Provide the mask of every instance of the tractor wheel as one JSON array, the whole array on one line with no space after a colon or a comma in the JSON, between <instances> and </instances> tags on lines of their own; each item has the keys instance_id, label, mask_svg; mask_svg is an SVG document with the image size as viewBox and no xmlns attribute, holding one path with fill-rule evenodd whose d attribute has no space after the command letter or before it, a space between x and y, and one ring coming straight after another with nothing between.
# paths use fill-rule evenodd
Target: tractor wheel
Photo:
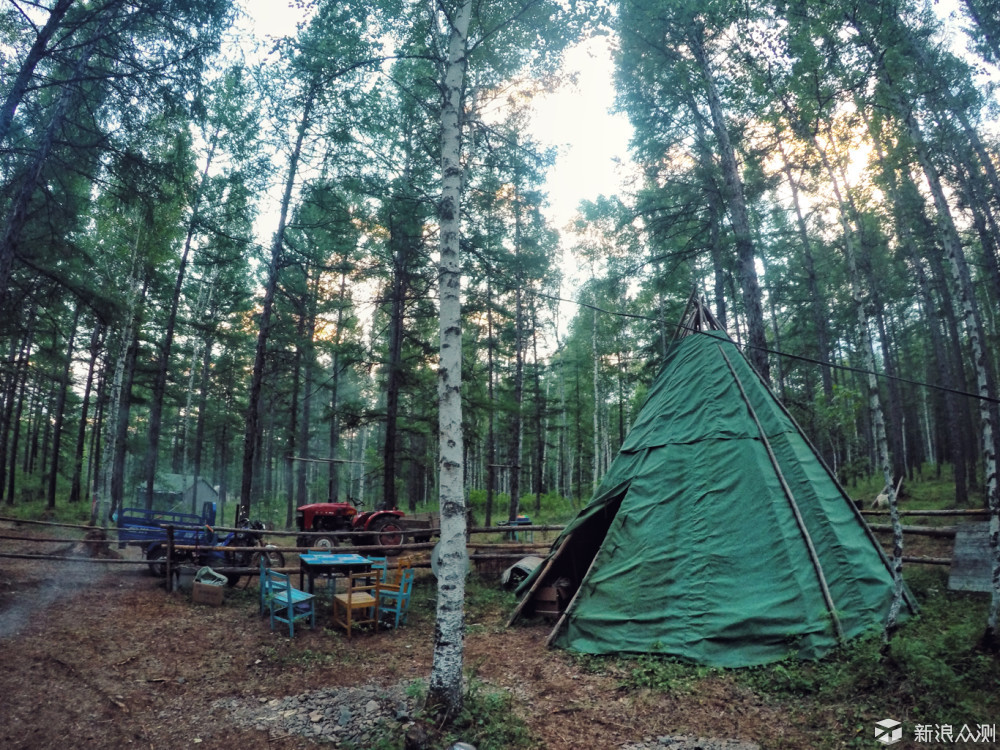
<instances>
[{"instance_id":1,"label":"tractor wheel","mask_svg":"<svg viewBox=\"0 0 1000 750\"><path fill-rule=\"evenodd\" d=\"M146 556L151 574L156 577L164 577L166 574L166 549L161 546L155 546L147 551Z\"/></svg>"},{"instance_id":2,"label":"tractor wheel","mask_svg":"<svg viewBox=\"0 0 1000 750\"><path fill-rule=\"evenodd\" d=\"M338 546L338 539L334 536L327 536L309 537L309 542L307 546L325 551L330 550Z\"/></svg>"},{"instance_id":3,"label":"tractor wheel","mask_svg":"<svg viewBox=\"0 0 1000 750\"><path fill-rule=\"evenodd\" d=\"M405 543L405 533L403 528L395 518L390 517L376 520L370 527L370 532L372 533L374 544L384 547L399 547ZM387 554L399 554L398 550L391 551L387 550Z\"/></svg>"}]
</instances>

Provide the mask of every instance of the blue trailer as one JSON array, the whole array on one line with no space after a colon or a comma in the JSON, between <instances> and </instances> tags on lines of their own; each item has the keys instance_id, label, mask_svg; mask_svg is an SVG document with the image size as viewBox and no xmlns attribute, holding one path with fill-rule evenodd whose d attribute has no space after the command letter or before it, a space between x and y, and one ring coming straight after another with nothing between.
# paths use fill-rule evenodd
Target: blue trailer
<instances>
[{"instance_id":1,"label":"blue trailer","mask_svg":"<svg viewBox=\"0 0 1000 750\"><path fill-rule=\"evenodd\" d=\"M156 510L141 508L125 508L118 513L117 522L120 542L140 546L153 574L160 576L165 575L165 559L167 555L167 526L174 526L174 544L213 546L216 541L214 527L216 519L216 502L205 502L200 514Z\"/></svg>"},{"instance_id":2,"label":"blue trailer","mask_svg":"<svg viewBox=\"0 0 1000 750\"><path fill-rule=\"evenodd\" d=\"M227 568L239 568L245 571L258 569L261 555L265 557L265 565L282 569L285 564L283 554L271 545L266 545L263 539L264 524L241 516L236 529L220 537L213 529L216 519L216 502L205 502L201 514L131 508L123 509L118 516L119 541L140 546L153 574L159 576L166 575L167 541L167 526L174 526L174 545L197 546L203 549L175 551L171 564L193 563L197 566L211 565ZM232 571L225 574L231 586L241 577L239 572ZM231 547L232 551L218 548ZM260 547L255 551L249 548Z\"/></svg>"}]
</instances>

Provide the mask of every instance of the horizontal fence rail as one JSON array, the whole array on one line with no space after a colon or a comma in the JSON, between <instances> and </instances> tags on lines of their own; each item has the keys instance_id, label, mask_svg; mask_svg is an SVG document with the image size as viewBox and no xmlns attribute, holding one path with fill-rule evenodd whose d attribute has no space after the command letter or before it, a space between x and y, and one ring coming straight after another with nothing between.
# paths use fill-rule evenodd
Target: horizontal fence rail
<instances>
[{"instance_id":1,"label":"horizontal fence rail","mask_svg":"<svg viewBox=\"0 0 1000 750\"><path fill-rule=\"evenodd\" d=\"M555 540L529 541L472 541L474 536L497 536L510 538L532 532L562 532L566 526L557 524L478 526L467 529L467 545L470 549L469 558L474 562L516 561L527 556L544 556ZM81 545L116 545L138 546L149 545L148 541L117 541L117 528L24 519L0 516L0 522L23 525L70 529L93 533L99 531L108 536L99 538L35 537L0 531L0 540L46 544ZM61 550L50 554L18 553L0 551L0 558L63 562L85 562L124 566L149 566L149 561L61 554ZM265 546L243 547L177 544L171 547L178 552L257 552L271 549L281 553L302 554L315 548L293 545L269 544ZM394 546L341 544L335 548L338 553L382 554L387 553L425 553L433 549L437 542L413 542ZM340 531L336 532L305 532L266 529L252 531L267 537L330 537L347 542L356 537L371 536L371 532ZM903 534L946 539L954 539L958 526L927 526L903 525ZM902 516L972 517L989 515L989 510L965 509L940 510L899 510ZM951 557L903 556L903 562L916 564L951 565ZM212 567L219 572L251 575L258 572L258 568L238 567ZM868 523L874 532L887 533L893 531L890 524ZM244 532L249 530L233 527L211 526L217 533ZM880 516L889 514L888 510L861 510L864 516ZM405 534L438 533L439 528L406 530ZM428 559L415 561L415 567L430 567ZM182 562L171 565L189 570L192 565ZM298 566L286 566L281 572L296 572ZM176 525L176 529L193 527Z\"/></svg>"}]
</instances>

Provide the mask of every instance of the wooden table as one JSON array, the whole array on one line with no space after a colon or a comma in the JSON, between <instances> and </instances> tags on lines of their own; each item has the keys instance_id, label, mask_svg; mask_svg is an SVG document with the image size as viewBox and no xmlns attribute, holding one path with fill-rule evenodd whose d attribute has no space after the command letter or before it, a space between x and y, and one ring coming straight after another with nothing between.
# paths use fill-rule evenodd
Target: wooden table
<instances>
[{"instance_id":1,"label":"wooden table","mask_svg":"<svg viewBox=\"0 0 1000 750\"><path fill-rule=\"evenodd\" d=\"M339 576L346 576L355 572L364 572L370 570L373 564L369 559L355 553L345 554L309 553L300 555L300 573L299 588L314 594L314 581L317 576L332 578ZM304 589L304 581L308 577L308 589Z\"/></svg>"}]
</instances>

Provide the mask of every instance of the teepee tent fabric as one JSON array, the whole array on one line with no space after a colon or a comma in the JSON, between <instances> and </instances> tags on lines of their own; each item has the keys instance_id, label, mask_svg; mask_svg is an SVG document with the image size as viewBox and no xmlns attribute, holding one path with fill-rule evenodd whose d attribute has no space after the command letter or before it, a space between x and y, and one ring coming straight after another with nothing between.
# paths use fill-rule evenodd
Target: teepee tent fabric
<instances>
[{"instance_id":1,"label":"teepee tent fabric","mask_svg":"<svg viewBox=\"0 0 1000 750\"><path fill-rule=\"evenodd\" d=\"M791 655L817 659L841 641L882 626L892 597L892 581L884 555L857 510L789 416L723 332L689 335L673 343L663 366L630 433L590 503L560 534L548 559L520 588L529 598L541 584L567 583L575 593L551 640L558 646L584 653L640 652L668 654L710 665L728 667L768 663Z\"/></svg>"}]
</instances>

